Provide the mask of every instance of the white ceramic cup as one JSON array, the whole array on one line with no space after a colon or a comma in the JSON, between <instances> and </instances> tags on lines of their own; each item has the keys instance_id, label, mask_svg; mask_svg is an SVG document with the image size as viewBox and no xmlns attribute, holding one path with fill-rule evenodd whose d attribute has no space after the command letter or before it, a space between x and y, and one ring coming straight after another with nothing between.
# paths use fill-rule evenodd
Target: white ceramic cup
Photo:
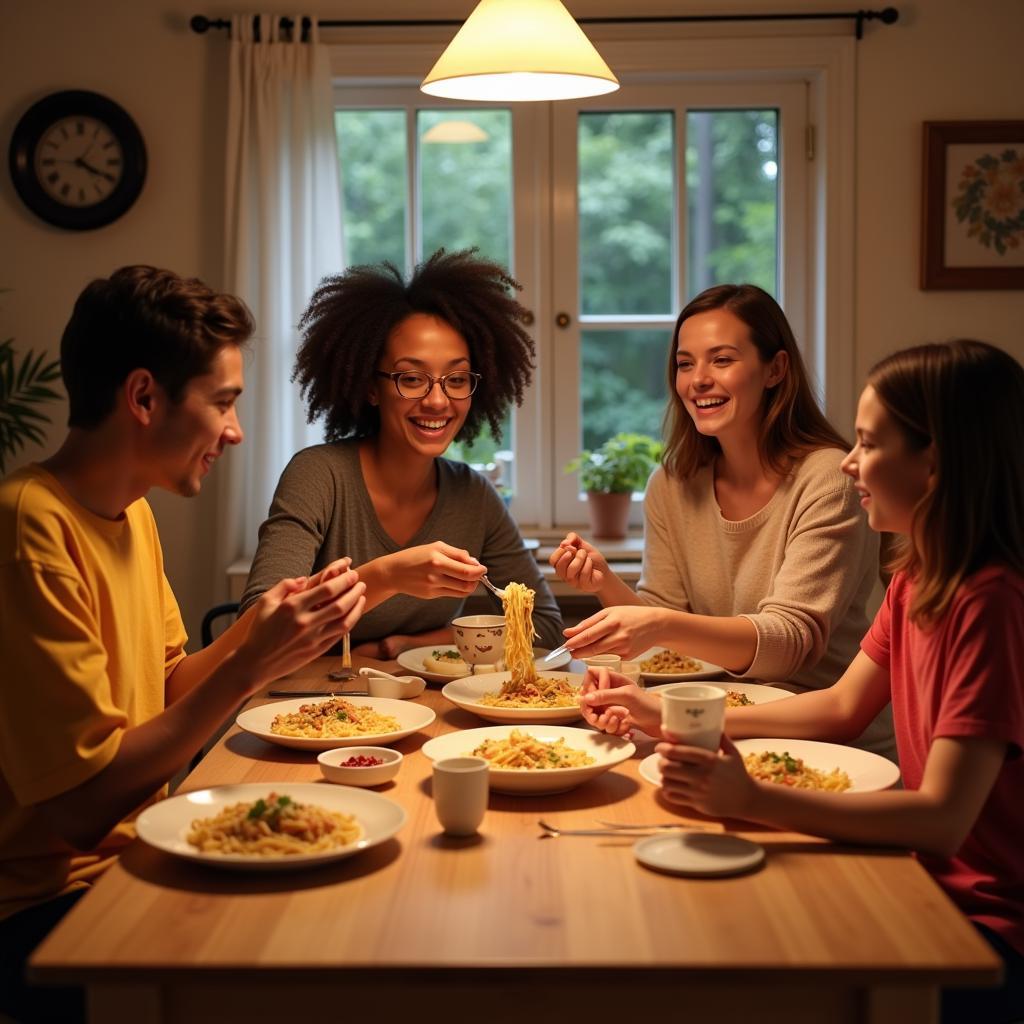
<instances>
[{"instance_id":1,"label":"white ceramic cup","mask_svg":"<svg viewBox=\"0 0 1024 1024\"><path fill-rule=\"evenodd\" d=\"M476 833L487 809L489 785L488 773L490 764L486 759L473 756L465 756L437 760L433 766L432 786L436 817L447 834L455 836L468 836Z\"/></svg>"},{"instance_id":2,"label":"white ceramic cup","mask_svg":"<svg viewBox=\"0 0 1024 1024\"><path fill-rule=\"evenodd\" d=\"M615 672L619 672L621 667L622 661L620 656L612 654L600 654L580 659L583 663L589 667L599 668L603 667Z\"/></svg>"},{"instance_id":3,"label":"white ceramic cup","mask_svg":"<svg viewBox=\"0 0 1024 1024\"><path fill-rule=\"evenodd\" d=\"M723 729L726 701L726 692L724 688L697 684L679 684L661 692L662 708L662 729L674 735L681 743L714 751L718 750Z\"/></svg>"},{"instance_id":4,"label":"white ceramic cup","mask_svg":"<svg viewBox=\"0 0 1024 1024\"><path fill-rule=\"evenodd\" d=\"M623 675L630 679L630 681L639 686L643 687L643 682L641 674L641 667L639 661L622 661L618 671Z\"/></svg>"}]
</instances>

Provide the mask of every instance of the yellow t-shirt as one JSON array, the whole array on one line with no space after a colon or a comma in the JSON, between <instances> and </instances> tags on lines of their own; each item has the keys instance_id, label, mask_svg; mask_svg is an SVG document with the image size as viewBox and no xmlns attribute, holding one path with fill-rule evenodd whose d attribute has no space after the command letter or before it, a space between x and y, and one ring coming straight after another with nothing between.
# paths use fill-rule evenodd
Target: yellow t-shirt
<instances>
[{"instance_id":1,"label":"yellow t-shirt","mask_svg":"<svg viewBox=\"0 0 1024 1024\"><path fill-rule=\"evenodd\" d=\"M186 635L174 597L164 575L161 546L151 510L144 498L133 503L118 521L106 520L84 509L40 466L30 465L0 482L0 858L0 917L83 885L100 873L135 834L130 821L123 822L91 853L79 854L53 833L33 805L77 787L103 769L116 755L124 730L153 718L165 709L165 680L184 655Z\"/></svg>"}]
</instances>

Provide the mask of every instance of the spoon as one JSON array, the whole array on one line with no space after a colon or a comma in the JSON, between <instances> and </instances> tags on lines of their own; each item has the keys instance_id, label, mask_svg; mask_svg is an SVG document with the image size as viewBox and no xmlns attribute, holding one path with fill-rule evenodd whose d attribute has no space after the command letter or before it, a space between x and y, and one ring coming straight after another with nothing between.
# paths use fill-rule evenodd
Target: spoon
<instances>
[{"instance_id":1,"label":"spoon","mask_svg":"<svg viewBox=\"0 0 1024 1024\"><path fill-rule=\"evenodd\" d=\"M369 667L361 667L358 671L359 675L365 677L373 676L380 677L399 682L405 683L406 679L392 674L380 669Z\"/></svg>"}]
</instances>

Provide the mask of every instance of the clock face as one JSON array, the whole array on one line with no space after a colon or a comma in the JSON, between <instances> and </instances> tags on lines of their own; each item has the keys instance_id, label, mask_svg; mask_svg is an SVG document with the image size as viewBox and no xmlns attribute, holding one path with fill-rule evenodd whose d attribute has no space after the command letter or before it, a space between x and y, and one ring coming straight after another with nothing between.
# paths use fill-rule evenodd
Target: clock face
<instances>
[{"instance_id":1,"label":"clock face","mask_svg":"<svg viewBox=\"0 0 1024 1024\"><path fill-rule=\"evenodd\" d=\"M124 155L120 142L103 122L87 115L63 117L46 130L36 147L34 158L36 176L43 190L57 202L73 207L88 207L107 199L115 190L123 175Z\"/></svg>"},{"instance_id":2,"label":"clock face","mask_svg":"<svg viewBox=\"0 0 1024 1024\"><path fill-rule=\"evenodd\" d=\"M67 90L44 97L29 108L14 127L9 150L9 167L13 183L20 198L35 215L52 225L71 230L90 230L110 224L129 210L140 194L146 177L146 151L140 131L131 116L115 102L99 94L83 90Z\"/></svg>"}]
</instances>

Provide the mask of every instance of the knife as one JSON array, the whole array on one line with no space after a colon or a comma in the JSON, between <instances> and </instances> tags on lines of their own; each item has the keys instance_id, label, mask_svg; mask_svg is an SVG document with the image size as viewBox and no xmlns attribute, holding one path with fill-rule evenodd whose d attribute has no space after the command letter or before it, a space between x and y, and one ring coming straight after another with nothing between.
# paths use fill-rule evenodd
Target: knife
<instances>
[{"instance_id":1,"label":"knife","mask_svg":"<svg viewBox=\"0 0 1024 1024\"><path fill-rule=\"evenodd\" d=\"M568 651L570 649L564 644L547 653L542 660L542 664L548 663L554 660Z\"/></svg>"}]
</instances>

